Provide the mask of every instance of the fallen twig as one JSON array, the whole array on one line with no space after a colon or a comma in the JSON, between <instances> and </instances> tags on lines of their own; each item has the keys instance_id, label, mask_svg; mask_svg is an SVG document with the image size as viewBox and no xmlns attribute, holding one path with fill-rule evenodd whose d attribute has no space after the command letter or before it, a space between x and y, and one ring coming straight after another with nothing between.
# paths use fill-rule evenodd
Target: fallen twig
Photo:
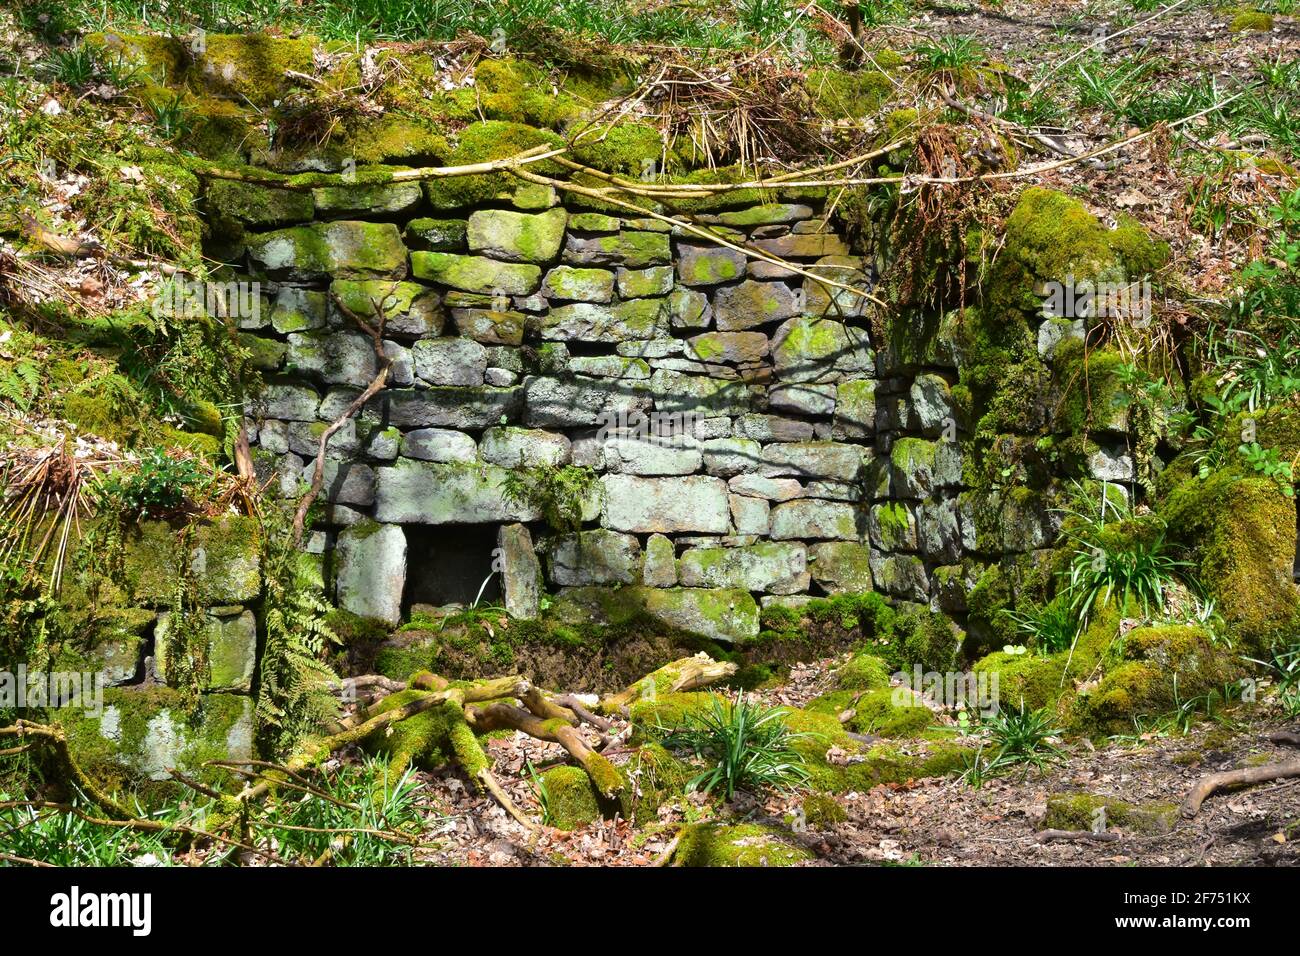
<instances>
[{"instance_id":1,"label":"fallen twig","mask_svg":"<svg viewBox=\"0 0 1300 956\"><path fill-rule=\"evenodd\" d=\"M1240 769L1216 773L1205 776L1194 785L1181 805L1181 812L1184 817L1190 818L1195 817L1204 801L1219 790L1235 786L1248 786L1260 783L1300 776L1300 759L1281 763Z\"/></svg>"},{"instance_id":2,"label":"fallen twig","mask_svg":"<svg viewBox=\"0 0 1300 956\"><path fill-rule=\"evenodd\" d=\"M1087 830L1075 831L1051 829L1036 832L1035 837L1038 843L1061 842L1115 842L1120 840L1120 834L1109 831L1103 831L1099 832Z\"/></svg>"}]
</instances>

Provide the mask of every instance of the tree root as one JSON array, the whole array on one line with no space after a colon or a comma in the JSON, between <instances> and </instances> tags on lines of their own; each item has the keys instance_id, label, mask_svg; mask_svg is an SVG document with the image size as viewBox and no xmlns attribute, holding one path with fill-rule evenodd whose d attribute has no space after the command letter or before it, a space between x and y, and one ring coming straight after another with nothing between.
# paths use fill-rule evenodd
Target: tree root
<instances>
[{"instance_id":1,"label":"tree root","mask_svg":"<svg viewBox=\"0 0 1300 956\"><path fill-rule=\"evenodd\" d=\"M248 809L252 802L283 789L337 802L331 795L310 784L300 773L322 762L335 752L387 731L396 724L437 707L445 707L450 718L447 747L469 779L498 802L514 820L535 836L540 827L515 804L494 774L477 735L498 729L516 729L539 740L557 743L585 770L602 799L616 806L624 790L624 778L613 764L589 745L578 728L585 722L599 732L604 743L613 724L607 715L624 714L635 701L705 686L735 673L735 664L716 662L702 654L670 663L623 690L606 696L593 705L576 694L550 695L516 674L453 687L445 679L429 673L418 674L405 683L372 674L348 679L336 688L348 696L371 690L381 696L368 707L340 720L330 735L308 741L282 764L258 760L209 762L245 779L239 794L228 795L172 769L172 779L217 802L221 812L210 814L206 829L162 823L139 817L97 786L75 762L62 727L21 720L0 730L0 738L17 737L23 750L39 741L53 750L83 794L113 819L92 816L70 805L28 800L22 804L70 812L94 824L157 832L172 831L195 840L211 840L282 864L287 862L254 845L248 830ZM385 711L376 705L391 693L416 690L419 695ZM331 858L327 854L313 863L323 866Z\"/></svg>"},{"instance_id":2,"label":"tree root","mask_svg":"<svg viewBox=\"0 0 1300 956\"><path fill-rule=\"evenodd\" d=\"M683 692L706 686L734 675L738 668L736 664L716 661L701 652L693 657L680 659L662 667L621 691L602 697L597 709L600 714L626 716L632 704L642 699L652 699L663 694Z\"/></svg>"},{"instance_id":3,"label":"tree root","mask_svg":"<svg viewBox=\"0 0 1300 956\"><path fill-rule=\"evenodd\" d=\"M1182 816L1189 818L1195 817L1204 801L1219 790L1238 785L1248 786L1260 783L1300 776L1300 759L1281 763L1222 772L1207 775L1198 781L1189 792L1181 807Z\"/></svg>"},{"instance_id":4,"label":"tree root","mask_svg":"<svg viewBox=\"0 0 1300 956\"><path fill-rule=\"evenodd\" d=\"M1108 831L1096 832L1088 830L1074 831L1051 829L1047 829L1035 833L1035 840L1042 845L1051 842L1115 842L1120 840L1120 834Z\"/></svg>"}]
</instances>

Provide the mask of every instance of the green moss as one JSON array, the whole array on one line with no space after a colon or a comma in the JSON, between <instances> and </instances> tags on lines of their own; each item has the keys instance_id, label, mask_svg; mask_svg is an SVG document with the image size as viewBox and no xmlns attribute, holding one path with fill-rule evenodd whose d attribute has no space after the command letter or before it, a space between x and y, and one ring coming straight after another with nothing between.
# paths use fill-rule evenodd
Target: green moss
<instances>
[{"instance_id":1,"label":"green moss","mask_svg":"<svg viewBox=\"0 0 1300 956\"><path fill-rule=\"evenodd\" d=\"M1099 823L1104 829L1114 826L1140 833L1153 834L1170 832L1177 820L1178 807L1170 803L1154 802L1138 805L1114 798L1088 793L1071 793L1048 796L1047 811L1043 824L1044 828L1078 831L1093 831Z\"/></svg>"},{"instance_id":2,"label":"green moss","mask_svg":"<svg viewBox=\"0 0 1300 956\"><path fill-rule=\"evenodd\" d=\"M557 129L578 116L582 108L579 102L550 78L540 66L523 60L504 58L481 60L475 69L475 84L478 96L477 101L487 119L524 123L543 128Z\"/></svg>"},{"instance_id":3,"label":"green moss","mask_svg":"<svg viewBox=\"0 0 1300 956\"><path fill-rule=\"evenodd\" d=\"M978 660L972 667L977 676L997 677L999 699L1013 708L1022 705L1029 710L1045 707L1062 708L1073 695L1076 683L1088 679L1112 650L1118 633L1120 616L1112 605L1094 609L1092 620L1073 648L1047 656L994 652Z\"/></svg>"},{"instance_id":4,"label":"green moss","mask_svg":"<svg viewBox=\"0 0 1300 956\"><path fill-rule=\"evenodd\" d=\"M621 799L621 809L624 817L638 826L654 823L658 818L659 806L684 794L691 775L690 768L659 744L647 743L638 748L620 769L626 783Z\"/></svg>"},{"instance_id":5,"label":"green moss","mask_svg":"<svg viewBox=\"0 0 1300 956\"><path fill-rule=\"evenodd\" d=\"M796 840L792 833L775 827L757 824L726 825L714 823L689 824L681 830L674 860L675 865L690 867L715 867L790 866L815 859L815 855Z\"/></svg>"},{"instance_id":6,"label":"green moss","mask_svg":"<svg viewBox=\"0 0 1300 956\"><path fill-rule=\"evenodd\" d=\"M338 638L344 647L369 641L381 640L388 635L391 629L385 622L366 618L341 608L336 608L327 615L325 623ZM408 675L418 668L403 672L402 678Z\"/></svg>"},{"instance_id":7,"label":"green moss","mask_svg":"<svg viewBox=\"0 0 1300 956\"><path fill-rule=\"evenodd\" d=\"M850 730L864 734L875 734L889 738L916 738L935 723L934 713L918 700L915 704L900 706L894 703L895 692L887 687L866 692L857 699L854 716L849 723Z\"/></svg>"},{"instance_id":8,"label":"green moss","mask_svg":"<svg viewBox=\"0 0 1300 956\"><path fill-rule=\"evenodd\" d=\"M873 116L895 90L890 78L877 70L869 68L852 73L837 69L815 69L808 72L807 85L813 97L814 108L819 116L829 119L859 119Z\"/></svg>"},{"instance_id":9,"label":"green moss","mask_svg":"<svg viewBox=\"0 0 1300 956\"><path fill-rule=\"evenodd\" d=\"M658 129L649 125L634 123L622 123L598 134L581 139L574 146L575 158L580 162L605 172L640 176L651 162L659 173L666 171L665 152L670 164L674 154L667 150Z\"/></svg>"},{"instance_id":10,"label":"green moss","mask_svg":"<svg viewBox=\"0 0 1300 956\"><path fill-rule=\"evenodd\" d=\"M896 618L893 630L894 636L885 652L886 659L897 669L908 669L919 664L923 670L942 672L954 669L960 644L959 632L946 616L923 607L916 607Z\"/></svg>"},{"instance_id":11,"label":"green moss","mask_svg":"<svg viewBox=\"0 0 1300 956\"><path fill-rule=\"evenodd\" d=\"M1128 363L1118 351L1110 349L1088 349L1082 340L1071 338L1059 343L1053 356L1053 393L1051 427L1054 432L1072 435L1082 433L1092 428L1105 427L1115 423L1130 401L1122 374Z\"/></svg>"},{"instance_id":12,"label":"green moss","mask_svg":"<svg viewBox=\"0 0 1300 956\"><path fill-rule=\"evenodd\" d=\"M1218 689L1241 676L1241 665L1236 655L1216 648L1206 633L1198 627L1178 625L1135 629L1126 636L1124 647L1127 660L1107 670L1097 686L1080 695L1071 705L1070 722L1074 728L1087 733L1117 734L1131 731L1136 718L1168 714L1180 705Z\"/></svg>"},{"instance_id":13,"label":"green moss","mask_svg":"<svg viewBox=\"0 0 1300 956\"><path fill-rule=\"evenodd\" d=\"M311 193L266 188L258 185L218 179L208 185L205 196L207 211L216 217L250 225L255 228L274 228L310 220L315 212Z\"/></svg>"},{"instance_id":14,"label":"green moss","mask_svg":"<svg viewBox=\"0 0 1300 956\"><path fill-rule=\"evenodd\" d=\"M887 688L890 682L890 671L886 662L878 656L867 653L857 653L837 671L835 677L837 687L844 690Z\"/></svg>"},{"instance_id":15,"label":"green moss","mask_svg":"<svg viewBox=\"0 0 1300 956\"><path fill-rule=\"evenodd\" d=\"M185 96L182 107L187 110L190 118L190 128L181 136L180 145L207 160L236 165L246 162L252 153L264 153L269 146L268 137L240 105L222 98L207 96Z\"/></svg>"},{"instance_id":16,"label":"green moss","mask_svg":"<svg viewBox=\"0 0 1300 956\"><path fill-rule=\"evenodd\" d=\"M799 735L791 743L810 776L811 789L823 792L840 793L852 790L865 791L883 783L901 783L909 780L960 772L966 759L967 747L945 741L923 740L884 744L865 749L841 726L835 714L836 701L824 700L818 708L784 708L784 719L789 730ZM670 729L685 726L689 714L704 712L712 708L713 695L700 692L665 694L657 699L640 701L631 708L634 741L656 736L662 728ZM848 762L834 762L826 756L829 750L855 756ZM840 692L850 701L852 694Z\"/></svg>"},{"instance_id":17,"label":"green moss","mask_svg":"<svg viewBox=\"0 0 1300 956\"><path fill-rule=\"evenodd\" d=\"M1064 281L1072 275L1076 280L1117 278L1118 257L1110 245L1110 232L1077 200L1062 193L1040 187L1029 187L1022 194L1006 225L1005 244L990 280L989 295L994 306L1038 311L1042 301L1034 292L1035 281Z\"/></svg>"},{"instance_id":18,"label":"green moss","mask_svg":"<svg viewBox=\"0 0 1300 956\"><path fill-rule=\"evenodd\" d=\"M1246 10L1238 13L1234 16L1229 26L1230 32L1235 33L1251 31L1269 32L1273 27L1273 17L1268 13Z\"/></svg>"},{"instance_id":19,"label":"green moss","mask_svg":"<svg viewBox=\"0 0 1300 956\"><path fill-rule=\"evenodd\" d=\"M550 825L562 830L570 830L598 821L602 816L596 793L586 772L579 767L559 766L550 769L541 775L541 785L544 789L548 821Z\"/></svg>"},{"instance_id":20,"label":"green moss","mask_svg":"<svg viewBox=\"0 0 1300 956\"><path fill-rule=\"evenodd\" d=\"M847 821L848 814L843 805L829 795L817 793L806 795L801 804L805 821L808 825L818 827L827 827Z\"/></svg>"},{"instance_id":21,"label":"green moss","mask_svg":"<svg viewBox=\"0 0 1300 956\"><path fill-rule=\"evenodd\" d=\"M197 56L188 74L194 81L213 93L258 107L270 107L285 96L296 82L286 72L313 74L313 40L275 37L262 33L236 34L212 34L205 34L206 49Z\"/></svg>"},{"instance_id":22,"label":"green moss","mask_svg":"<svg viewBox=\"0 0 1300 956\"><path fill-rule=\"evenodd\" d=\"M1154 275L1168 263L1170 256L1170 248L1167 242L1153 239L1133 216L1122 212L1117 218L1116 227L1110 231L1109 242L1112 249L1119 255L1129 280Z\"/></svg>"},{"instance_id":23,"label":"green moss","mask_svg":"<svg viewBox=\"0 0 1300 956\"><path fill-rule=\"evenodd\" d=\"M1189 547L1197 566L1198 578L1209 592L1229 627L1248 649L1263 651L1277 640L1293 635L1300 615L1300 591L1291 578L1295 549L1296 507L1294 499L1284 496L1272 480L1262 477L1244 477L1222 470L1203 479L1193 476L1174 487L1159 510L1168 523L1170 538Z\"/></svg>"},{"instance_id":24,"label":"green moss","mask_svg":"<svg viewBox=\"0 0 1300 956\"><path fill-rule=\"evenodd\" d=\"M446 159L449 165L470 164L505 158L540 145L562 146L560 138L554 134L516 123L489 120L468 126L460 132L459 142ZM505 173L492 173L425 181L425 191L430 203L436 210L455 209L487 202L502 196L512 196L517 180ZM553 164L542 163L535 166L539 173L555 172Z\"/></svg>"},{"instance_id":25,"label":"green moss","mask_svg":"<svg viewBox=\"0 0 1300 956\"><path fill-rule=\"evenodd\" d=\"M60 714L68 736L70 750L81 768L106 791L140 798L147 808L176 795L179 789L166 770L174 766L210 786L222 786L230 780L226 772L204 765L208 760L230 759L230 742L240 735L239 724L249 740L252 733L251 701L245 696L230 694L205 694L197 701L170 687L158 686L106 688L103 693L104 714L100 719L72 710Z\"/></svg>"},{"instance_id":26,"label":"green moss","mask_svg":"<svg viewBox=\"0 0 1300 956\"><path fill-rule=\"evenodd\" d=\"M389 756L392 772L399 773L411 763L428 770L464 756L475 770L484 765L482 751L475 740L472 744L463 737L466 732L473 735L464 721L463 712L454 702L436 705L375 732L362 743L368 752ZM371 709L372 717L428 696L426 691L410 689L390 694ZM474 771L461 765L471 777Z\"/></svg>"}]
</instances>

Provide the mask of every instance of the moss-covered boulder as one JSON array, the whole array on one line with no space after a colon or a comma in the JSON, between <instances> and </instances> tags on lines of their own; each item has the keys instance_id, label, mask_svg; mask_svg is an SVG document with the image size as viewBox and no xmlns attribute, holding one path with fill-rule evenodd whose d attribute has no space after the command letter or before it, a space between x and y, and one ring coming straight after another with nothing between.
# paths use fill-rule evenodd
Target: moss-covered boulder
<instances>
[{"instance_id":1,"label":"moss-covered boulder","mask_svg":"<svg viewBox=\"0 0 1300 956\"><path fill-rule=\"evenodd\" d=\"M682 829L673 861L674 865L689 867L784 867L810 862L816 858L814 853L800 842L792 832L771 825L703 823L688 825Z\"/></svg>"},{"instance_id":2,"label":"moss-covered boulder","mask_svg":"<svg viewBox=\"0 0 1300 956\"><path fill-rule=\"evenodd\" d=\"M540 776L540 791L543 796L547 823L561 830L571 830L594 822L602 816L596 792L586 772L581 767L559 766L548 770Z\"/></svg>"},{"instance_id":3,"label":"moss-covered boulder","mask_svg":"<svg viewBox=\"0 0 1300 956\"><path fill-rule=\"evenodd\" d=\"M616 768L623 785L617 802L603 800L585 770L571 766L555 767L545 772L541 779L544 790L549 823L559 829L570 830L616 814L640 827L657 822L659 806L685 792L691 772L684 763L658 744L646 744L637 748Z\"/></svg>"},{"instance_id":4,"label":"moss-covered boulder","mask_svg":"<svg viewBox=\"0 0 1300 956\"><path fill-rule=\"evenodd\" d=\"M835 676L836 686L842 690L868 690L886 688L890 686L890 670L887 663L881 657L868 653L857 653L837 669Z\"/></svg>"},{"instance_id":5,"label":"moss-covered boulder","mask_svg":"<svg viewBox=\"0 0 1300 956\"><path fill-rule=\"evenodd\" d=\"M186 576L190 579L197 603L206 606L246 604L257 599L261 591L261 531L256 519L240 516L227 516L217 519L200 519L186 529L181 522L147 519L128 529L125 534L122 574L123 586L130 603L154 607L170 606L174 600L179 582Z\"/></svg>"},{"instance_id":6,"label":"moss-covered boulder","mask_svg":"<svg viewBox=\"0 0 1300 956\"><path fill-rule=\"evenodd\" d=\"M403 279L407 270L407 253L396 226L390 223L375 223L341 220L294 227L249 237L248 244L249 258L254 271L270 278L301 282L313 282L329 278L358 279L378 278Z\"/></svg>"},{"instance_id":7,"label":"moss-covered boulder","mask_svg":"<svg viewBox=\"0 0 1300 956\"><path fill-rule=\"evenodd\" d=\"M1094 734L1116 734L1132 731L1136 718L1170 713L1181 704L1219 689L1240 677L1243 671L1239 656L1225 647L1215 645L1210 634L1197 625L1165 625L1137 628L1125 635L1123 643L1124 660L1106 670L1096 686L1088 688L1069 703L1069 724L1077 731Z\"/></svg>"},{"instance_id":8,"label":"moss-covered boulder","mask_svg":"<svg viewBox=\"0 0 1300 956\"><path fill-rule=\"evenodd\" d=\"M849 734L833 713L810 708L783 708L783 720L793 735L791 744L809 775L811 789L822 792L840 793L852 790L865 791L884 783L900 783L925 777L943 776L960 771L968 758L969 748L936 734L920 739L865 746ZM704 691L660 695L654 699L638 701L631 709L635 740L651 740L666 730L689 726L690 715L711 711L715 696Z\"/></svg>"},{"instance_id":9,"label":"moss-covered boulder","mask_svg":"<svg viewBox=\"0 0 1300 956\"><path fill-rule=\"evenodd\" d=\"M522 123L488 120L470 124L459 132L459 141L444 159L447 165L466 165L507 158L534 147L563 145L559 136ZM453 210L501 199L512 201L516 193L526 189L536 191L535 185L522 183L508 173L497 172L475 175L427 180L424 185L427 200L435 210ZM555 165L542 163L534 168L547 174L557 171Z\"/></svg>"},{"instance_id":10,"label":"moss-covered boulder","mask_svg":"<svg viewBox=\"0 0 1300 956\"><path fill-rule=\"evenodd\" d=\"M1296 501L1284 495L1271 479L1221 471L1204 478L1190 477L1174 487L1160 509L1168 524L1171 537L1190 548L1196 562L1198 579L1215 600L1219 612L1247 648L1263 651L1275 640L1293 635L1300 617L1300 591L1292 577L1296 536Z\"/></svg>"},{"instance_id":11,"label":"moss-covered boulder","mask_svg":"<svg viewBox=\"0 0 1300 956\"><path fill-rule=\"evenodd\" d=\"M253 702L248 696L228 694L203 694L195 701L168 687L154 686L105 689L102 714L90 715L71 710L61 719L68 732L70 750L80 766L95 780L108 789L131 789L146 781L169 781L172 767L211 784L226 781L226 774L202 765L209 760L246 760L255 756L253 745Z\"/></svg>"}]
</instances>

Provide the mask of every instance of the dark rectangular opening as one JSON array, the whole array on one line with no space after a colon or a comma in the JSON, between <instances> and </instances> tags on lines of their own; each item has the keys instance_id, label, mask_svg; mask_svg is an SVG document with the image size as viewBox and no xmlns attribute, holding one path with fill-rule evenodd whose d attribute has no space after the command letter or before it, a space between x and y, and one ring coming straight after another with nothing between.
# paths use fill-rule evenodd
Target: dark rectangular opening
<instances>
[{"instance_id":1,"label":"dark rectangular opening","mask_svg":"<svg viewBox=\"0 0 1300 956\"><path fill-rule=\"evenodd\" d=\"M1296 548L1293 563L1293 580L1300 583L1300 508L1297 508Z\"/></svg>"},{"instance_id":2,"label":"dark rectangular opening","mask_svg":"<svg viewBox=\"0 0 1300 956\"><path fill-rule=\"evenodd\" d=\"M497 525L405 525L404 529L408 542L404 611L409 613L413 605L422 604L438 606L454 603L470 606L483 586L480 603L501 602L500 575L493 575L493 553L497 546L498 530ZM483 587L484 579L492 577Z\"/></svg>"}]
</instances>

